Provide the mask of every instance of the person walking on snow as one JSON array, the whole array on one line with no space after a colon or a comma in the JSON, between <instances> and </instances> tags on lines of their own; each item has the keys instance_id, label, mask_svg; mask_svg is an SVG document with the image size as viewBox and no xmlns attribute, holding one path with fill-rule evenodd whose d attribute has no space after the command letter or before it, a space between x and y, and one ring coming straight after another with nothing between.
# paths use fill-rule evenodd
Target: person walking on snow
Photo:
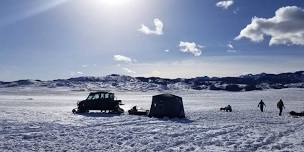
<instances>
[{"instance_id":1,"label":"person walking on snow","mask_svg":"<svg viewBox=\"0 0 304 152\"><path fill-rule=\"evenodd\" d=\"M266 108L265 102L264 104L263 100L261 100L258 105L258 108L259 106L262 113L265 105Z\"/></svg>"},{"instance_id":2,"label":"person walking on snow","mask_svg":"<svg viewBox=\"0 0 304 152\"><path fill-rule=\"evenodd\" d=\"M283 107L285 109L284 103L283 102L281 98L277 104L277 107L280 111L279 116L283 115L282 114Z\"/></svg>"}]
</instances>

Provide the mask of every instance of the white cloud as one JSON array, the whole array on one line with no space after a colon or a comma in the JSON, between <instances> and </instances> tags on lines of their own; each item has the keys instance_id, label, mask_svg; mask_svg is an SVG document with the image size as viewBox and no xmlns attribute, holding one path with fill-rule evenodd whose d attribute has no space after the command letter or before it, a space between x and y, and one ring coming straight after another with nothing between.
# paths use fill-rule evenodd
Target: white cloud
<instances>
[{"instance_id":1,"label":"white cloud","mask_svg":"<svg viewBox=\"0 0 304 152\"><path fill-rule=\"evenodd\" d=\"M132 59L129 57L121 55L114 55L113 58L115 61L128 63L132 63Z\"/></svg>"},{"instance_id":2,"label":"white cloud","mask_svg":"<svg viewBox=\"0 0 304 152\"><path fill-rule=\"evenodd\" d=\"M80 71L76 72L73 71L69 73L71 74L69 75L74 76L81 76L86 75L84 73Z\"/></svg>"},{"instance_id":3,"label":"white cloud","mask_svg":"<svg viewBox=\"0 0 304 152\"><path fill-rule=\"evenodd\" d=\"M124 71L131 74L135 74L136 72L128 68L125 67L121 69L125 70Z\"/></svg>"},{"instance_id":4,"label":"white cloud","mask_svg":"<svg viewBox=\"0 0 304 152\"><path fill-rule=\"evenodd\" d=\"M81 65L82 68L87 68L89 66L87 65Z\"/></svg>"},{"instance_id":5,"label":"white cloud","mask_svg":"<svg viewBox=\"0 0 304 152\"><path fill-rule=\"evenodd\" d=\"M234 46L233 46L231 42L230 42L226 45L227 49L226 52L231 53L236 53L239 51L237 50L236 50Z\"/></svg>"},{"instance_id":6,"label":"white cloud","mask_svg":"<svg viewBox=\"0 0 304 152\"><path fill-rule=\"evenodd\" d=\"M225 50L229 53L234 53L238 52L238 50L230 49L229 50Z\"/></svg>"},{"instance_id":7,"label":"white cloud","mask_svg":"<svg viewBox=\"0 0 304 152\"><path fill-rule=\"evenodd\" d=\"M194 42L186 42L180 41L179 46L180 51L185 52L183 53L189 52L187 53L191 53L195 56L200 56L202 54L202 50L200 49L204 48L204 46L197 44Z\"/></svg>"},{"instance_id":8,"label":"white cloud","mask_svg":"<svg viewBox=\"0 0 304 152\"><path fill-rule=\"evenodd\" d=\"M167 53L171 51L167 49L163 51Z\"/></svg>"},{"instance_id":9,"label":"white cloud","mask_svg":"<svg viewBox=\"0 0 304 152\"><path fill-rule=\"evenodd\" d=\"M224 9L228 9L229 7L233 5L234 1L232 0L222 0L224 1L220 1L216 3L216 6Z\"/></svg>"},{"instance_id":10,"label":"white cloud","mask_svg":"<svg viewBox=\"0 0 304 152\"><path fill-rule=\"evenodd\" d=\"M234 46L230 43L226 45L228 46L227 47L231 49L234 49Z\"/></svg>"},{"instance_id":11,"label":"white cloud","mask_svg":"<svg viewBox=\"0 0 304 152\"><path fill-rule=\"evenodd\" d=\"M287 6L279 9L275 12L275 16L271 18L263 18L253 17L251 23L246 26L234 40L238 40L243 38L247 38L255 42L260 42L264 40L264 36L269 36L271 37L269 45L280 44L291 45L289 44L298 45L304 45L304 9L300 8L296 6Z\"/></svg>"},{"instance_id":12,"label":"white cloud","mask_svg":"<svg viewBox=\"0 0 304 152\"><path fill-rule=\"evenodd\" d=\"M163 33L163 23L160 19L156 18L152 21L154 22L155 30L152 30L148 27L143 24L142 24L140 29L137 30L143 33L148 35L151 34L158 35L162 35Z\"/></svg>"},{"instance_id":13,"label":"white cloud","mask_svg":"<svg viewBox=\"0 0 304 152\"><path fill-rule=\"evenodd\" d=\"M237 9L233 10L233 13L237 15L240 10L239 8L235 8Z\"/></svg>"},{"instance_id":14,"label":"white cloud","mask_svg":"<svg viewBox=\"0 0 304 152\"><path fill-rule=\"evenodd\" d=\"M234 53L238 52L238 49L237 51L231 43L228 43L226 47L229 48L225 51L229 53Z\"/></svg>"}]
</instances>

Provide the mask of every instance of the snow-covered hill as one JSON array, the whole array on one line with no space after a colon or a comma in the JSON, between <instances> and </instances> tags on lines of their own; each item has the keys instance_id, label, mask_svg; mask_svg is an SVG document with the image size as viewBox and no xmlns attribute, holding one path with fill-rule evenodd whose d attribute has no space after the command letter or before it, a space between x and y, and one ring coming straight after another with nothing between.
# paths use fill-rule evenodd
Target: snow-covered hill
<instances>
[{"instance_id":1,"label":"snow-covered hill","mask_svg":"<svg viewBox=\"0 0 304 152\"><path fill-rule=\"evenodd\" d=\"M262 90L266 89L299 88L304 88L304 71L300 71L292 73L270 74L265 73L253 75L251 74L238 77L199 77L187 79L178 78L176 79L170 79L155 77L134 77L114 74L102 77L79 77L67 79L60 79L48 81L34 80L22 80L10 82L0 82L0 88L15 87L36 87L55 88L62 87L69 88L73 90L93 90L106 89L111 90L134 91L146 91L153 90L157 91L170 90L215 90L238 91L243 91Z\"/></svg>"}]
</instances>

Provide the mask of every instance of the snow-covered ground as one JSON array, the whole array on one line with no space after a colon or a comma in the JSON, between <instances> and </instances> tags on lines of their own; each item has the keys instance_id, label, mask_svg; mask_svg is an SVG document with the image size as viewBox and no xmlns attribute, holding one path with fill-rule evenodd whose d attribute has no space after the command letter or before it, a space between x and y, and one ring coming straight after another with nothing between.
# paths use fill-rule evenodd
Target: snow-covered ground
<instances>
[{"instance_id":1,"label":"snow-covered ground","mask_svg":"<svg viewBox=\"0 0 304 152\"><path fill-rule=\"evenodd\" d=\"M0 151L125 151L239 151L304 151L304 118L294 118L287 115L290 110L299 111L304 111L304 89L290 89L244 92L202 91L173 92L183 97L184 105L187 119L159 119L140 116L103 114L96 112L80 115L75 115L70 112L76 105L77 100L85 99L88 92L77 92L64 90L14 89L6 88L0 90ZM160 92L116 92L117 98L123 100L125 110L135 105L149 109L152 96ZM281 98L284 100L286 108L282 116L278 116L278 110L275 103ZM259 112L257 105L260 99L264 100L267 106L264 113ZM219 111L219 108L231 104L234 112L228 113Z\"/></svg>"}]
</instances>

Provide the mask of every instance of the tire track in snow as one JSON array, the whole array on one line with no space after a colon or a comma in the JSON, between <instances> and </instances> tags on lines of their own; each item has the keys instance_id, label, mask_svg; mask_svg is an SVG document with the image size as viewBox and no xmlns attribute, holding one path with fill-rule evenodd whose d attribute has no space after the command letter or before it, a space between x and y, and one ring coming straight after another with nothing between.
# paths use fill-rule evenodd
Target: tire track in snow
<instances>
[{"instance_id":1,"label":"tire track in snow","mask_svg":"<svg viewBox=\"0 0 304 152\"><path fill-rule=\"evenodd\" d=\"M280 150L285 148L291 145L293 145L293 143L286 143L288 142L283 143L279 143L279 142L282 138L286 138L286 137L291 135L294 134L298 133L299 131L304 130L304 122L300 122L295 125L291 125L287 126L287 127L286 131L278 132L273 132L271 133L272 137L268 137L270 138L266 140L269 141L265 143L264 142L263 147L268 146L270 146L270 150Z\"/></svg>"}]
</instances>

